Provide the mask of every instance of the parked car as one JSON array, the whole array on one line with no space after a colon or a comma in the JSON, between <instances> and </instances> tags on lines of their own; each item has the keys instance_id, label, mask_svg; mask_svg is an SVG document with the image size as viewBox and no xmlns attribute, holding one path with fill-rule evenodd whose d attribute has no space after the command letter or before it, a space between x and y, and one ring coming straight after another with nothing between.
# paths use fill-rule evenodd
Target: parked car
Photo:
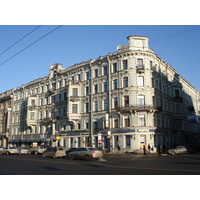
<instances>
[{"instance_id":1,"label":"parked car","mask_svg":"<svg viewBox=\"0 0 200 200\"><path fill-rule=\"evenodd\" d=\"M78 148L71 148L66 151L66 152L67 157L69 153L74 151Z\"/></svg>"},{"instance_id":2,"label":"parked car","mask_svg":"<svg viewBox=\"0 0 200 200\"><path fill-rule=\"evenodd\" d=\"M51 157L56 158L57 157L61 157L65 158L66 157L66 153L64 148L58 147L51 147L43 152L43 156L44 158L47 157Z\"/></svg>"},{"instance_id":3,"label":"parked car","mask_svg":"<svg viewBox=\"0 0 200 200\"><path fill-rule=\"evenodd\" d=\"M18 151L19 151L19 155L25 154L29 154L29 149L26 147L17 147Z\"/></svg>"},{"instance_id":4,"label":"parked car","mask_svg":"<svg viewBox=\"0 0 200 200\"><path fill-rule=\"evenodd\" d=\"M169 154L173 155L177 154L188 153L187 148L184 146L177 146L177 147L173 149L169 149L168 152Z\"/></svg>"},{"instance_id":5,"label":"parked car","mask_svg":"<svg viewBox=\"0 0 200 200\"><path fill-rule=\"evenodd\" d=\"M42 145L34 147L33 147L29 150L29 154L33 154L37 155L38 154L42 154L46 149L46 147Z\"/></svg>"},{"instance_id":6,"label":"parked car","mask_svg":"<svg viewBox=\"0 0 200 200\"><path fill-rule=\"evenodd\" d=\"M3 146L0 146L0 153L3 149Z\"/></svg>"},{"instance_id":7,"label":"parked car","mask_svg":"<svg viewBox=\"0 0 200 200\"><path fill-rule=\"evenodd\" d=\"M1 154L8 154L6 155L13 154L19 154L19 152L17 148L13 147L7 147L3 148L3 150L1 152Z\"/></svg>"},{"instance_id":8,"label":"parked car","mask_svg":"<svg viewBox=\"0 0 200 200\"><path fill-rule=\"evenodd\" d=\"M71 160L76 159L83 159L87 160L92 159L98 159L103 157L103 153L97 149L96 148L88 147L80 147L82 148L77 148L76 150L71 152L68 154L68 158Z\"/></svg>"}]
</instances>

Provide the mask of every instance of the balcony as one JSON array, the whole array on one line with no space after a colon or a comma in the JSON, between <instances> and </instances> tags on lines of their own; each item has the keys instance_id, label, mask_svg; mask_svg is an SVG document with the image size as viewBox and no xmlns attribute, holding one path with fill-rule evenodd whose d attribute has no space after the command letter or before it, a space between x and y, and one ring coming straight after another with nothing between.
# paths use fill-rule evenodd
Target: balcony
<instances>
[{"instance_id":1,"label":"balcony","mask_svg":"<svg viewBox=\"0 0 200 200\"><path fill-rule=\"evenodd\" d=\"M145 72L145 68L144 65L137 65L136 68L137 73L144 73Z\"/></svg>"},{"instance_id":2,"label":"balcony","mask_svg":"<svg viewBox=\"0 0 200 200\"><path fill-rule=\"evenodd\" d=\"M28 106L28 110L32 110L31 111L36 109L38 107L35 105L30 105L32 106Z\"/></svg>"},{"instance_id":3,"label":"balcony","mask_svg":"<svg viewBox=\"0 0 200 200\"><path fill-rule=\"evenodd\" d=\"M177 102L178 103L182 103L183 102L183 98L181 97L173 97L173 101Z\"/></svg>"},{"instance_id":4,"label":"balcony","mask_svg":"<svg viewBox=\"0 0 200 200\"><path fill-rule=\"evenodd\" d=\"M55 91L53 89L49 89L48 91L49 95L51 95L55 94Z\"/></svg>"},{"instance_id":5,"label":"balcony","mask_svg":"<svg viewBox=\"0 0 200 200\"><path fill-rule=\"evenodd\" d=\"M74 102L76 102L80 100L81 98L81 96L71 96L67 97L68 100Z\"/></svg>"},{"instance_id":6,"label":"balcony","mask_svg":"<svg viewBox=\"0 0 200 200\"><path fill-rule=\"evenodd\" d=\"M131 110L134 111L145 111L149 112L156 111L162 111L162 108L161 107L157 107L152 105L127 105L123 107L118 107L114 108L121 112L126 112Z\"/></svg>"}]
</instances>

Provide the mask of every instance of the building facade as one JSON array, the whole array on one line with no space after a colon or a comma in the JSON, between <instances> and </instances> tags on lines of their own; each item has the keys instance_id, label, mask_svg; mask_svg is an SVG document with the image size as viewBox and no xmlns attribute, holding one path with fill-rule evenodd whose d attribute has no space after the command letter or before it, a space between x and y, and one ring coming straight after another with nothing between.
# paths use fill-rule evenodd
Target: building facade
<instances>
[{"instance_id":1,"label":"building facade","mask_svg":"<svg viewBox=\"0 0 200 200\"><path fill-rule=\"evenodd\" d=\"M0 146L8 146L8 142L10 137L11 137L11 118L12 100L12 90L5 92L1 94L0 95Z\"/></svg>"},{"instance_id":2,"label":"building facade","mask_svg":"<svg viewBox=\"0 0 200 200\"><path fill-rule=\"evenodd\" d=\"M199 114L200 99L200 95L198 91L182 77L176 72L174 68L160 58L154 52L149 46L147 37L139 36L129 36L127 46L118 46L116 52L85 62L66 68L57 63L49 67L49 75L43 78L38 79L15 89L12 92L12 109L11 134L9 139L10 145L28 145L28 146L41 144L56 145L61 145L67 148L73 147L90 146L100 147L104 149L117 148L118 143L124 151L131 151L137 149L141 149L144 145L154 147L161 145L171 146L185 144L200 144L199 125L188 122L188 116Z\"/></svg>"}]
</instances>

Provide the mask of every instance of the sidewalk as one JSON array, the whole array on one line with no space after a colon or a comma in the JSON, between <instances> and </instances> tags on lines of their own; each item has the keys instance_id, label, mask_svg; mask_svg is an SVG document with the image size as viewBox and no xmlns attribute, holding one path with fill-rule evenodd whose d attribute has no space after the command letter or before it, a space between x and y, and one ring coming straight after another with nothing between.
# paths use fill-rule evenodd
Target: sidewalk
<instances>
[{"instance_id":1,"label":"sidewalk","mask_svg":"<svg viewBox=\"0 0 200 200\"><path fill-rule=\"evenodd\" d=\"M104 153L105 156L108 157L118 157L122 158L123 156L123 158L138 157L144 156L149 157L155 157L159 156L159 154L156 152L151 152L150 154L144 155L144 154L143 150L139 150L136 152L126 152L120 151L119 153L115 151L105 152ZM163 154L160 156L165 156L165 154Z\"/></svg>"}]
</instances>

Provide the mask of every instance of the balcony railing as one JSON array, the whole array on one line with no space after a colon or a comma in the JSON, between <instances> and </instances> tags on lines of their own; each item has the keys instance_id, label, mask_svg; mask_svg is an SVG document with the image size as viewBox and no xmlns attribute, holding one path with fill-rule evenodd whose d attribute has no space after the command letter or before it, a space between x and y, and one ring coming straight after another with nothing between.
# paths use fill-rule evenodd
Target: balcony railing
<instances>
[{"instance_id":1,"label":"balcony railing","mask_svg":"<svg viewBox=\"0 0 200 200\"><path fill-rule=\"evenodd\" d=\"M35 110L37 106L36 105L32 105L27 107L29 108L27 109L31 110Z\"/></svg>"},{"instance_id":2,"label":"balcony railing","mask_svg":"<svg viewBox=\"0 0 200 200\"><path fill-rule=\"evenodd\" d=\"M161 111L162 109L162 108L157 106L151 105L125 105L127 106L120 107L116 107L114 108L120 111L128 111L132 110L139 111L150 111L152 110L157 111Z\"/></svg>"},{"instance_id":3,"label":"balcony railing","mask_svg":"<svg viewBox=\"0 0 200 200\"><path fill-rule=\"evenodd\" d=\"M183 98L181 97L173 97L173 101L177 102L178 103L182 103L183 102Z\"/></svg>"},{"instance_id":4,"label":"balcony railing","mask_svg":"<svg viewBox=\"0 0 200 200\"><path fill-rule=\"evenodd\" d=\"M144 73L145 69L144 65L137 65L136 67L137 73Z\"/></svg>"}]
</instances>

